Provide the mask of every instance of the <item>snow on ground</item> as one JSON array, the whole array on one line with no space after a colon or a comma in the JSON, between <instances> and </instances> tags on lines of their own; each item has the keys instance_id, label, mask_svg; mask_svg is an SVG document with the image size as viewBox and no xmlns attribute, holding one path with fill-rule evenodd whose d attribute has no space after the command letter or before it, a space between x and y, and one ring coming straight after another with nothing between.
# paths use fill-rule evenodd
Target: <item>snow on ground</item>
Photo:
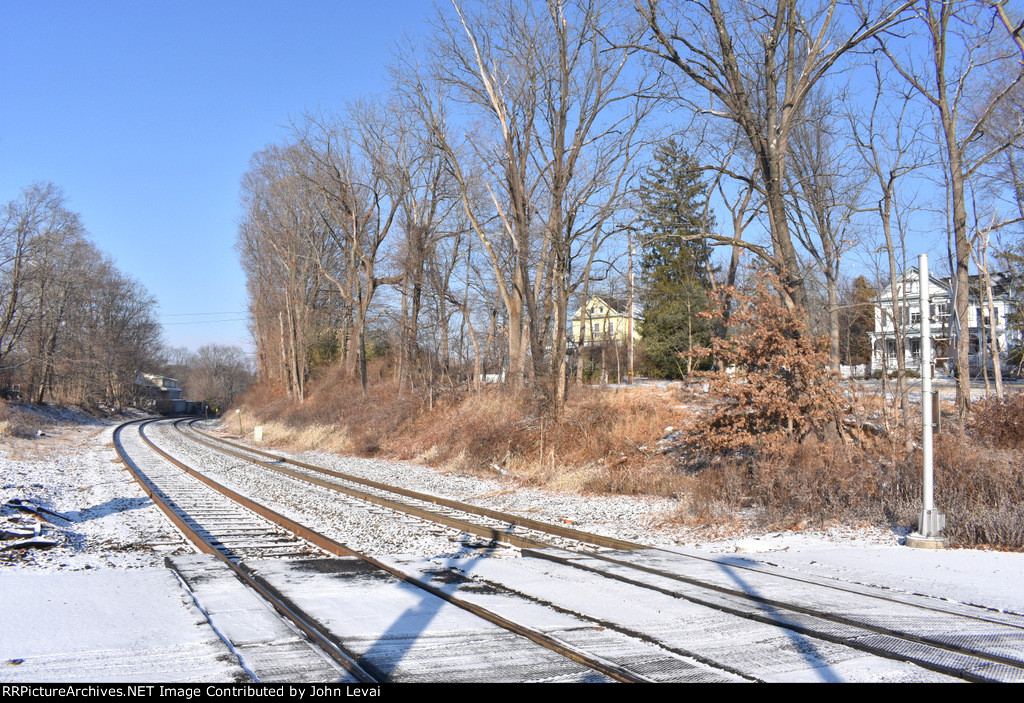
<instances>
[{"instance_id":1,"label":"snow on ground","mask_svg":"<svg viewBox=\"0 0 1024 703\"><path fill-rule=\"evenodd\" d=\"M247 680L245 672L169 569L149 567L129 569L117 568L56 573L44 571L13 570L0 573L0 596L4 604L4 620L0 639L0 682L67 682L71 681L162 682L233 682Z\"/></svg>"},{"instance_id":2,"label":"snow on ground","mask_svg":"<svg viewBox=\"0 0 1024 703\"><path fill-rule=\"evenodd\" d=\"M0 438L0 528L19 535L27 531L35 536L0 540L0 598L4 613L0 636L0 682L137 681L199 681L230 682L244 679L243 670L173 574L162 565L166 554L187 552L178 533L147 498L116 457L111 442L114 424L65 411L30 415L43 434L32 440ZM16 500L59 513L31 513L8 506ZM22 539L43 541L54 546L30 548L18 546ZM189 669L183 671L181 661L189 662Z\"/></svg>"},{"instance_id":3,"label":"snow on ground","mask_svg":"<svg viewBox=\"0 0 1024 703\"><path fill-rule=\"evenodd\" d=\"M236 680L241 670L184 590L162 563L166 555L188 553L177 532L148 499L116 458L111 442L114 423L65 412L37 418L43 435L32 439L0 438L0 504L18 500L55 512L35 514L4 506L0 515L0 527L18 536L0 540L0 598L5 620L0 630L0 681L56 681ZM346 470L371 473L384 482L400 474L411 487L464 498L542 519L675 549L774 565L788 570L1024 614L1024 554L968 550L916 550L901 546L902 533L878 529L833 527L828 530L740 535L711 541L683 528L664 526L673 503L663 500L558 495L465 476L452 476L415 464L346 459ZM50 547L17 548L22 540L44 540L55 543ZM195 665L186 672L173 669L180 655ZM304 455L329 465L339 459Z\"/></svg>"}]
</instances>

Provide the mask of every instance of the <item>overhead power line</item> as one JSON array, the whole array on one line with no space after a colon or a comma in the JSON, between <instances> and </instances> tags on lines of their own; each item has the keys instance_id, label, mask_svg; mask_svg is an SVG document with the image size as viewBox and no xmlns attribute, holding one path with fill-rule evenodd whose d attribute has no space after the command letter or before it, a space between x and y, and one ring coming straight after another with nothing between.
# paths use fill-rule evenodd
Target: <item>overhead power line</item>
<instances>
[{"instance_id":1,"label":"overhead power line","mask_svg":"<svg viewBox=\"0 0 1024 703\"><path fill-rule=\"evenodd\" d=\"M161 323L165 326L190 325L201 324L223 323L230 322L247 321L248 318L230 318L232 319L212 320L191 321L183 322Z\"/></svg>"},{"instance_id":2,"label":"overhead power line","mask_svg":"<svg viewBox=\"0 0 1024 703\"><path fill-rule=\"evenodd\" d=\"M226 311L222 312L206 312L190 313L168 314L161 315L161 317L171 317L192 316L215 315L237 315L246 314L246 311Z\"/></svg>"}]
</instances>

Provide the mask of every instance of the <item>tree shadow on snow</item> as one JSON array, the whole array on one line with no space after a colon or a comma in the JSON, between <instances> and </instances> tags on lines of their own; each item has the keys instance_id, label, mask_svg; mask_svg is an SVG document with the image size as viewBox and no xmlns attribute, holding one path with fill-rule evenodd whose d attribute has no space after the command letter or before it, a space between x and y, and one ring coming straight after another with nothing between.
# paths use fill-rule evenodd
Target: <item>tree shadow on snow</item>
<instances>
[{"instance_id":1,"label":"tree shadow on snow","mask_svg":"<svg viewBox=\"0 0 1024 703\"><path fill-rule=\"evenodd\" d=\"M115 498L94 506L75 511L61 513L69 522L80 523L118 513L149 507L154 504L149 497L134 497L132 498Z\"/></svg>"},{"instance_id":2,"label":"tree shadow on snow","mask_svg":"<svg viewBox=\"0 0 1024 703\"><path fill-rule=\"evenodd\" d=\"M842 678L828 666L828 660L820 654L814 642L799 631L803 626L797 621L792 619L770 604L763 601L764 596L758 593L757 588L743 578L740 569L746 568L754 562L741 558L718 561L719 568L743 591L757 600L758 607L776 623L779 624L797 652L812 666L823 682L842 683Z\"/></svg>"},{"instance_id":3,"label":"tree shadow on snow","mask_svg":"<svg viewBox=\"0 0 1024 703\"><path fill-rule=\"evenodd\" d=\"M455 607L437 596L407 584L402 584L418 595L419 600L417 604L406 609L372 645L359 658L359 663L368 665L388 678L397 670L406 654L425 636L429 624L443 609ZM484 559L501 546L496 540L491 540L487 545L477 548L477 554L465 562L464 555L454 556L431 572L431 585L452 596L462 587L475 588L471 579L459 577L458 572L470 573L474 564ZM583 676L578 682L603 681L603 677L595 672ZM454 572L452 566L458 566Z\"/></svg>"}]
</instances>

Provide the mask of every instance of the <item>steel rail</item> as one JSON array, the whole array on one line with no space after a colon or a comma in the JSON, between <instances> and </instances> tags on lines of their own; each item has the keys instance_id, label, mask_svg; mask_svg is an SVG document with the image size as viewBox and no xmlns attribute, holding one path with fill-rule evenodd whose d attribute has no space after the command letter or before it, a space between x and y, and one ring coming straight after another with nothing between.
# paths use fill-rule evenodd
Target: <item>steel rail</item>
<instances>
[{"instance_id":1,"label":"steel rail","mask_svg":"<svg viewBox=\"0 0 1024 703\"><path fill-rule=\"evenodd\" d=\"M581 650L535 629L522 625L481 606L453 595L391 565L330 539L292 520L229 489L181 462L158 447L141 431L142 427L156 421L148 420L140 428L140 436L153 451L216 491L234 500L280 526L301 536L309 533L311 542L331 553L357 558L445 601L515 634L522 636L568 659L579 663L620 682L651 683L652 680L596 655ZM172 521L185 527L190 540L194 537L204 544L203 551L210 549L246 581L260 584L256 589L276 605L280 598L272 596L274 590L257 575L249 571L242 562L234 562L219 552L177 517L171 517ZM365 675L371 677L367 682L386 681L386 676L370 664L357 661L351 655L345 654ZM341 643L308 623L318 643L323 638L332 645L330 651L344 652ZM155 491L146 491L169 517L174 510L164 504ZM141 483L141 478L131 467L125 456L120 458ZM289 619L295 611L294 607L282 604ZM115 445L118 444L117 433L124 427L132 423L126 423L115 430Z\"/></svg>"},{"instance_id":2,"label":"steel rail","mask_svg":"<svg viewBox=\"0 0 1024 703\"><path fill-rule=\"evenodd\" d=\"M525 550L523 554L588 571L615 580L758 622L791 630L889 659L913 663L926 669L976 682L993 682L991 677L975 674L962 668L935 663L921 657L891 651L885 648L830 632L826 628L802 624L780 614L750 612L737 607L731 607L717 601L688 594L582 564L555 554ZM998 664L1024 673L1024 661L892 628L880 626L817 609L761 596L654 568L608 558L603 555L592 555L597 559L750 602L773 609L795 613L884 636L979 660L979 664ZM957 617L972 617L937 609L941 613ZM1010 623L988 621L1001 625L1017 627ZM827 589L838 590L822 584L814 584ZM914 607L912 603L892 601Z\"/></svg>"},{"instance_id":3,"label":"steel rail","mask_svg":"<svg viewBox=\"0 0 1024 703\"><path fill-rule=\"evenodd\" d=\"M502 530L480 525L397 501L348 487L253 458L231 450L219 447L212 443L195 437L188 437L193 441L200 443L215 450L299 480L347 495L357 499L410 515L429 522L441 524L464 532L522 548L546 549L552 545ZM323 471L339 479L346 480L345 475L325 469ZM383 484L379 484L373 487L384 491Z\"/></svg>"},{"instance_id":4,"label":"steel rail","mask_svg":"<svg viewBox=\"0 0 1024 703\"><path fill-rule=\"evenodd\" d=\"M228 566L243 582L255 590L283 616L295 625L329 656L362 683L377 683L387 680L383 673L371 666L360 664L357 658L350 654L332 637L276 593L272 587L240 561L230 557L186 522L162 495L160 490L133 465L120 440L120 432L130 425L139 423L139 435L149 447L162 457L199 480L203 480L200 476L155 446L141 430L156 420L126 422L116 428L113 435L113 440L118 457L149 497L193 545L202 552L213 555ZM321 537L324 543L322 547L328 551L337 548L332 541ZM337 554L346 556L349 550L342 548ZM247 507L256 506L246 499ZM264 513L260 510L255 510L259 515Z\"/></svg>"},{"instance_id":5,"label":"steel rail","mask_svg":"<svg viewBox=\"0 0 1024 703\"><path fill-rule=\"evenodd\" d=\"M228 441L192 427L193 419L189 424L192 431L216 442L302 468L393 493L515 524L529 529L612 549L656 551L687 559L719 565L726 564L716 558L679 552L653 546L588 533L461 502L394 486L302 462ZM855 588L850 588L797 576L768 571L755 567L729 563L729 568L747 571L790 581L942 614L950 614L987 623L1022 629L1024 625L967 613L954 613L941 607L912 602ZM364 494L347 490L334 484L325 484L305 475L287 471L281 467L262 462L193 437L193 440L227 454L309 482L362 498ZM585 552L590 557L698 586L707 583L696 579L688 579L677 574L639 565L599 552ZM456 526L479 535L500 539L516 537L524 542L515 546L530 550L554 548L565 549L556 545L519 537L506 532L478 528L474 531L467 528L470 523L460 522ZM417 516L436 522L445 516L418 510ZM385 505L369 494L366 499ZM737 596L743 591L733 591Z\"/></svg>"}]
</instances>

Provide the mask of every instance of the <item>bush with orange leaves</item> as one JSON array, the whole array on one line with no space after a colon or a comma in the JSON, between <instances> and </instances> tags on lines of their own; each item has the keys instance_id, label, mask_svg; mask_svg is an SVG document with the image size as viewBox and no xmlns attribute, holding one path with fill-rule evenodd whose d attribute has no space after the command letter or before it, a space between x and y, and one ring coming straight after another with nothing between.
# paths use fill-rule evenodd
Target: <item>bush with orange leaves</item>
<instances>
[{"instance_id":1,"label":"bush with orange leaves","mask_svg":"<svg viewBox=\"0 0 1024 703\"><path fill-rule=\"evenodd\" d=\"M712 395L718 401L709 412L696 416L688 429L689 440L699 448L715 452L752 448L775 449L784 441L803 441L811 437L824 440L840 439L843 431L842 419L847 405L842 384L829 367L826 341L811 334L804 319L797 313L786 308L762 279L753 293L736 292L733 297L737 307L730 320L735 333L726 339L713 339L711 347L692 350L697 358L712 357L725 371L702 374L712 385Z\"/></svg>"}]
</instances>

